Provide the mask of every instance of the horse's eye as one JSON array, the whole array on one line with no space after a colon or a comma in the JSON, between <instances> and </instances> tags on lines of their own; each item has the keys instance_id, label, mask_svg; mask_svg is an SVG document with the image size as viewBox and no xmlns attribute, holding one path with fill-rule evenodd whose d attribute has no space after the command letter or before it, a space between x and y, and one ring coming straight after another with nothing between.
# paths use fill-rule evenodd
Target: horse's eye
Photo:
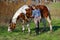
<instances>
[{"instance_id":1,"label":"horse's eye","mask_svg":"<svg viewBox=\"0 0 60 40\"><path fill-rule=\"evenodd\" d=\"M28 9L24 9L27 11L28 11Z\"/></svg>"}]
</instances>

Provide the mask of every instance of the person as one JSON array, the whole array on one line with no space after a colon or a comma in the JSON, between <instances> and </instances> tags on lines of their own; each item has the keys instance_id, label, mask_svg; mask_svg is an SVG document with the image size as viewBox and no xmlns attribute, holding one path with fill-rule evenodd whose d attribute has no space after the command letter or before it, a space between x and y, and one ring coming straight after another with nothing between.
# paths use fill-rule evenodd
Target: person
<instances>
[{"instance_id":1,"label":"person","mask_svg":"<svg viewBox=\"0 0 60 40\"><path fill-rule=\"evenodd\" d=\"M32 6L33 9L32 14L33 18L34 16L34 22L36 26L35 30L37 35L38 33L39 35L39 24L41 17L40 9L36 7L34 6L36 5Z\"/></svg>"}]
</instances>

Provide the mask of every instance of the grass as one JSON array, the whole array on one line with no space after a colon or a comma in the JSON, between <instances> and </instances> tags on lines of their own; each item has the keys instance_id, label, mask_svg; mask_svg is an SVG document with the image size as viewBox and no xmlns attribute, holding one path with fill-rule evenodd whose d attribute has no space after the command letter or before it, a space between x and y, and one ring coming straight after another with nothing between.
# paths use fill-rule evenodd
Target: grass
<instances>
[{"instance_id":1,"label":"grass","mask_svg":"<svg viewBox=\"0 0 60 40\"><path fill-rule=\"evenodd\" d=\"M30 27L32 32L30 36L30 34L28 34L27 29L27 27L24 34L21 29L22 29L20 24L17 24L17 25L16 29L12 32L8 32L7 30L8 26L6 25L1 25L0 23L0 40L60 40L60 14L59 16L60 12L60 3L52 3L54 4L49 4L49 6L51 10L52 19L53 31L54 32L50 33L48 25L47 24L46 31L42 32L40 33L42 34L36 35L35 34L35 29L34 31L35 26L34 28L34 24L35 23L31 22ZM43 27L41 26L43 26L41 22L40 24L41 28L40 26L41 30ZM54 10L54 11L53 12L53 10Z\"/></svg>"},{"instance_id":2,"label":"grass","mask_svg":"<svg viewBox=\"0 0 60 40\"><path fill-rule=\"evenodd\" d=\"M49 27L46 27L46 31L41 33L42 34L36 35L35 36L35 32L34 28L36 27L32 27L35 25L32 23L30 24L31 28L30 26L32 33L30 34L32 35L28 34L27 29L26 27L25 33L23 33L20 26L22 26L18 24L16 28L13 32L8 32L7 30L7 26L6 25L0 26L0 40L60 40L60 19L55 19L57 20L52 20L53 22L52 21L53 28L53 32L51 33L50 34ZM42 22L41 25L39 26L42 26ZM42 28L44 27L39 27Z\"/></svg>"}]
</instances>

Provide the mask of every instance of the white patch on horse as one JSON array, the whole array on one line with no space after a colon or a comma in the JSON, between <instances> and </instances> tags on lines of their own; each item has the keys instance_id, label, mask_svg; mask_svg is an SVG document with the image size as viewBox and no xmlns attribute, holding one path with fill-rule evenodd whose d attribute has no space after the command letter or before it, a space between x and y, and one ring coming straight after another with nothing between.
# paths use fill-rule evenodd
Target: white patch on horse
<instances>
[{"instance_id":1,"label":"white patch on horse","mask_svg":"<svg viewBox=\"0 0 60 40\"><path fill-rule=\"evenodd\" d=\"M20 14L21 13L22 13L26 14L26 10L24 10L29 8L28 5L23 5L22 7L17 10L12 19L12 22L15 23L16 23L17 18Z\"/></svg>"}]
</instances>

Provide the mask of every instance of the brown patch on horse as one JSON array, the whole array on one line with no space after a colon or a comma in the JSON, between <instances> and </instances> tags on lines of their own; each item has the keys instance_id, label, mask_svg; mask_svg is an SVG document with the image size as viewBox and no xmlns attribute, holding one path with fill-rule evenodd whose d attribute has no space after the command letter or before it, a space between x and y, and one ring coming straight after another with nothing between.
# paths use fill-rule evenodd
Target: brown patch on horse
<instances>
[{"instance_id":1,"label":"brown patch on horse","mask_svg":"<svg viewBox=\"0 0 60 40\"><path fill-rule=\"evenodd\" d=\"M24 13L21 13L17 18L17 20L20 19L24 20L25 22L29 21L27 20Z\"/></svg>"},{"instance_id":2,"label":"brown patch on horse","mask_svg":"<svg viewBox=\"0 0 60 40\"><path fill-rule=\"evenodd\" d=\"M41 17L46 18L49 16L50 18L51 19L49 11L47 7L43 5L37 5L36 7L40 9L41 15Z\"/></svg>"}]
</instances>

